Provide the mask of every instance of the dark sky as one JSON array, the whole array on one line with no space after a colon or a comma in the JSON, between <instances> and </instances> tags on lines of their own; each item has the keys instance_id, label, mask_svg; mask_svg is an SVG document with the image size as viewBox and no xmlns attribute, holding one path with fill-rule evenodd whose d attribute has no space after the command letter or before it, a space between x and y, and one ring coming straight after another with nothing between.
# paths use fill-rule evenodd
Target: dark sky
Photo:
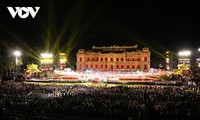
<instances>
[{"instance_id":1,"label":"dark sky","mask_svg":"<svg viewBox=\"0 0 200 120\"><path fill-rule=\"evenodd\" d=\"M87 49L91 49L92 45L99 46L124 45L133 45L137 44L141 47L147 46L152 50L152 54L156 55L162 54L167 50L171 50L175 52L182 49L191 49L199 47L200 43L200 4L192 3L170 3L134 2L131 0L124 0L120 1L114 0L1 0L0 17L0 33L1 47L14 47L23 49L27 49L28 47L33 48L45 49L48 45L50 49L55 45L59 48L66 51L66 49L72 52L74 56L78 49L82 48ZM25 19L21 19L18 15L13 19L7 9L9 7L32 7L39 6L40 9L34 19L30 16Z\"/></svg>"}]
</instances>

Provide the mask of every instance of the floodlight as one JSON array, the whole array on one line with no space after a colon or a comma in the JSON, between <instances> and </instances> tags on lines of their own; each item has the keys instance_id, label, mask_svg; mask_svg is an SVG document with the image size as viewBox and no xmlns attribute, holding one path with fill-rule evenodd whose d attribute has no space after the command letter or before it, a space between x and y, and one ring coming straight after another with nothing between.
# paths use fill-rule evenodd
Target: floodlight
<instances>
[{"instance_id":1,"label":"floodlight","mask_svg":"<svg viewBox=\"0 0 200 120\"><path fill-rule=\"evenodd\" d=\"M190 56L191 55L191 51L181 51L177 54L180 56L184 56L182 57L186 56Z\"/></svg>"}]
</instances>

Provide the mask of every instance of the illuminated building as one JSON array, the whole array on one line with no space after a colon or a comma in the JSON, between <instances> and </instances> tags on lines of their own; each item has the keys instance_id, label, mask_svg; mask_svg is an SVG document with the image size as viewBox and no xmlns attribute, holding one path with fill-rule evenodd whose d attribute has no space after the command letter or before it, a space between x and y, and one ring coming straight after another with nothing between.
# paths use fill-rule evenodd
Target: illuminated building
<instances>
[{"instance_id":1,"label":"illuminated building","mask_svg":"<svg viewBox=\"0 0 200 120\"><path fill-rule=\"evenodd\" d=\"M178 67L177 65L178 69L182 69L182 68L186 69L190 69L190 63L191 55L191 51L180 51L178 54L179 57L178 62Z\"/></svg>"},{"instance_id":2,"label":"illuminated building","mask_svg":"<svg viewBox=\"0 0 200 120\"><path fill-rule=\"evenodd\" d=\"M83 71L87 69L91 69L95 71L111 71L115 70L122 71L132 71L136 70L145 71L149 71L150 67L150 55L151 53L147 47L146 49L146 47L141 50L138 50L136 45L133 46L123 46L97 47L93 46L91 51L85 51L84 49L80 49L77 53L77 63L76 63L78 72L79 71Z\"/></svg>"},{"instance_id":3,"label":"illuminated building","mask_svg":"<svg viewBox=\"0 0 200 120\"><path fill-rule=\"evenodd\" d=\"M47 53L42 53L40 59L40 69L43 71L47 71L45 72L49 71L53 71L54 64L53 61L53 54Z\"/></svg>"},{"instance_id":4,"label":"illuminated building","mask_svg":"<svg viewBox=\"0 0 200 120\"><path fill-rule=\"evenodd\" d=\"M62 71L65 67L66 69L66 64L67 60L66 55L65 53L59 53L59 66Z\"/></svg>"},{"instance_id":5,"label":"illuminated building","mask_svg":"<svg viewBox=\"0 0 200 120\"><path fill-rule=\"evenodd\" d=\"M192 74L190 73L192 73L190 69L191 63L190 64L191 56L191 51L187 51L189 50L185 51L180 51L178 54L178 62L177 69L174 69L173 72L174 75L183 76L187 76Z\"/></svg>"}]
</instances>

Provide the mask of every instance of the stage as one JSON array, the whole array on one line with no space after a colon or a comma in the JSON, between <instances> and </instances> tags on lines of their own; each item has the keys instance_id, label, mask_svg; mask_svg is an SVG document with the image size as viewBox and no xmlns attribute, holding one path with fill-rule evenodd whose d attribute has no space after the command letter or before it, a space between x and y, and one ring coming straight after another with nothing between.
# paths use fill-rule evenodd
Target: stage
<instances>
[{"instance_id":1,"label":"stage","mask_svg":"<svg viewBox=\"0 0 200 120\"><path fill-rule=\"evenodd\" d=\"M96 78L94 79L90 79L86 81L87 80L70 79L68 80L64 79L66 80L60 79L62 80L56 79L49 79L35 78L31 78L33 79L29 79L23 82L26 84L39 84L46 85L44 84L49 85L49 84L62 85L158 85L177 86L181 86L182 84L182 82L169 81L165 80L143 80L145 79L141 80L142 79L135 80L137 79L133 80L126 80L110 81L106 81L100 80Z\"/></svg>"}]
</instances>

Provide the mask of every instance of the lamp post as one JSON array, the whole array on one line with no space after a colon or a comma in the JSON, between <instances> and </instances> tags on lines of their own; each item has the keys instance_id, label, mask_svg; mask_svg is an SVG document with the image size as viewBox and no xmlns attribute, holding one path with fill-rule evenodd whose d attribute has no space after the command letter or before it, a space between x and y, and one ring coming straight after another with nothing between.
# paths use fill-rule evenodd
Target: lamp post
<instances>
[{"instance_id":1,"label":"lamp post","mask_svg":"<svg viewBox=\"0 0 200 120\"><path fill-rule=\"evenodd\" d=\"M20 64L19 58L21 57L21 52L17 50L15 52L14 50L15 61L16 71L18 74L19 70L18 72L18 67Z\"/></svg>"}]
</instances>

